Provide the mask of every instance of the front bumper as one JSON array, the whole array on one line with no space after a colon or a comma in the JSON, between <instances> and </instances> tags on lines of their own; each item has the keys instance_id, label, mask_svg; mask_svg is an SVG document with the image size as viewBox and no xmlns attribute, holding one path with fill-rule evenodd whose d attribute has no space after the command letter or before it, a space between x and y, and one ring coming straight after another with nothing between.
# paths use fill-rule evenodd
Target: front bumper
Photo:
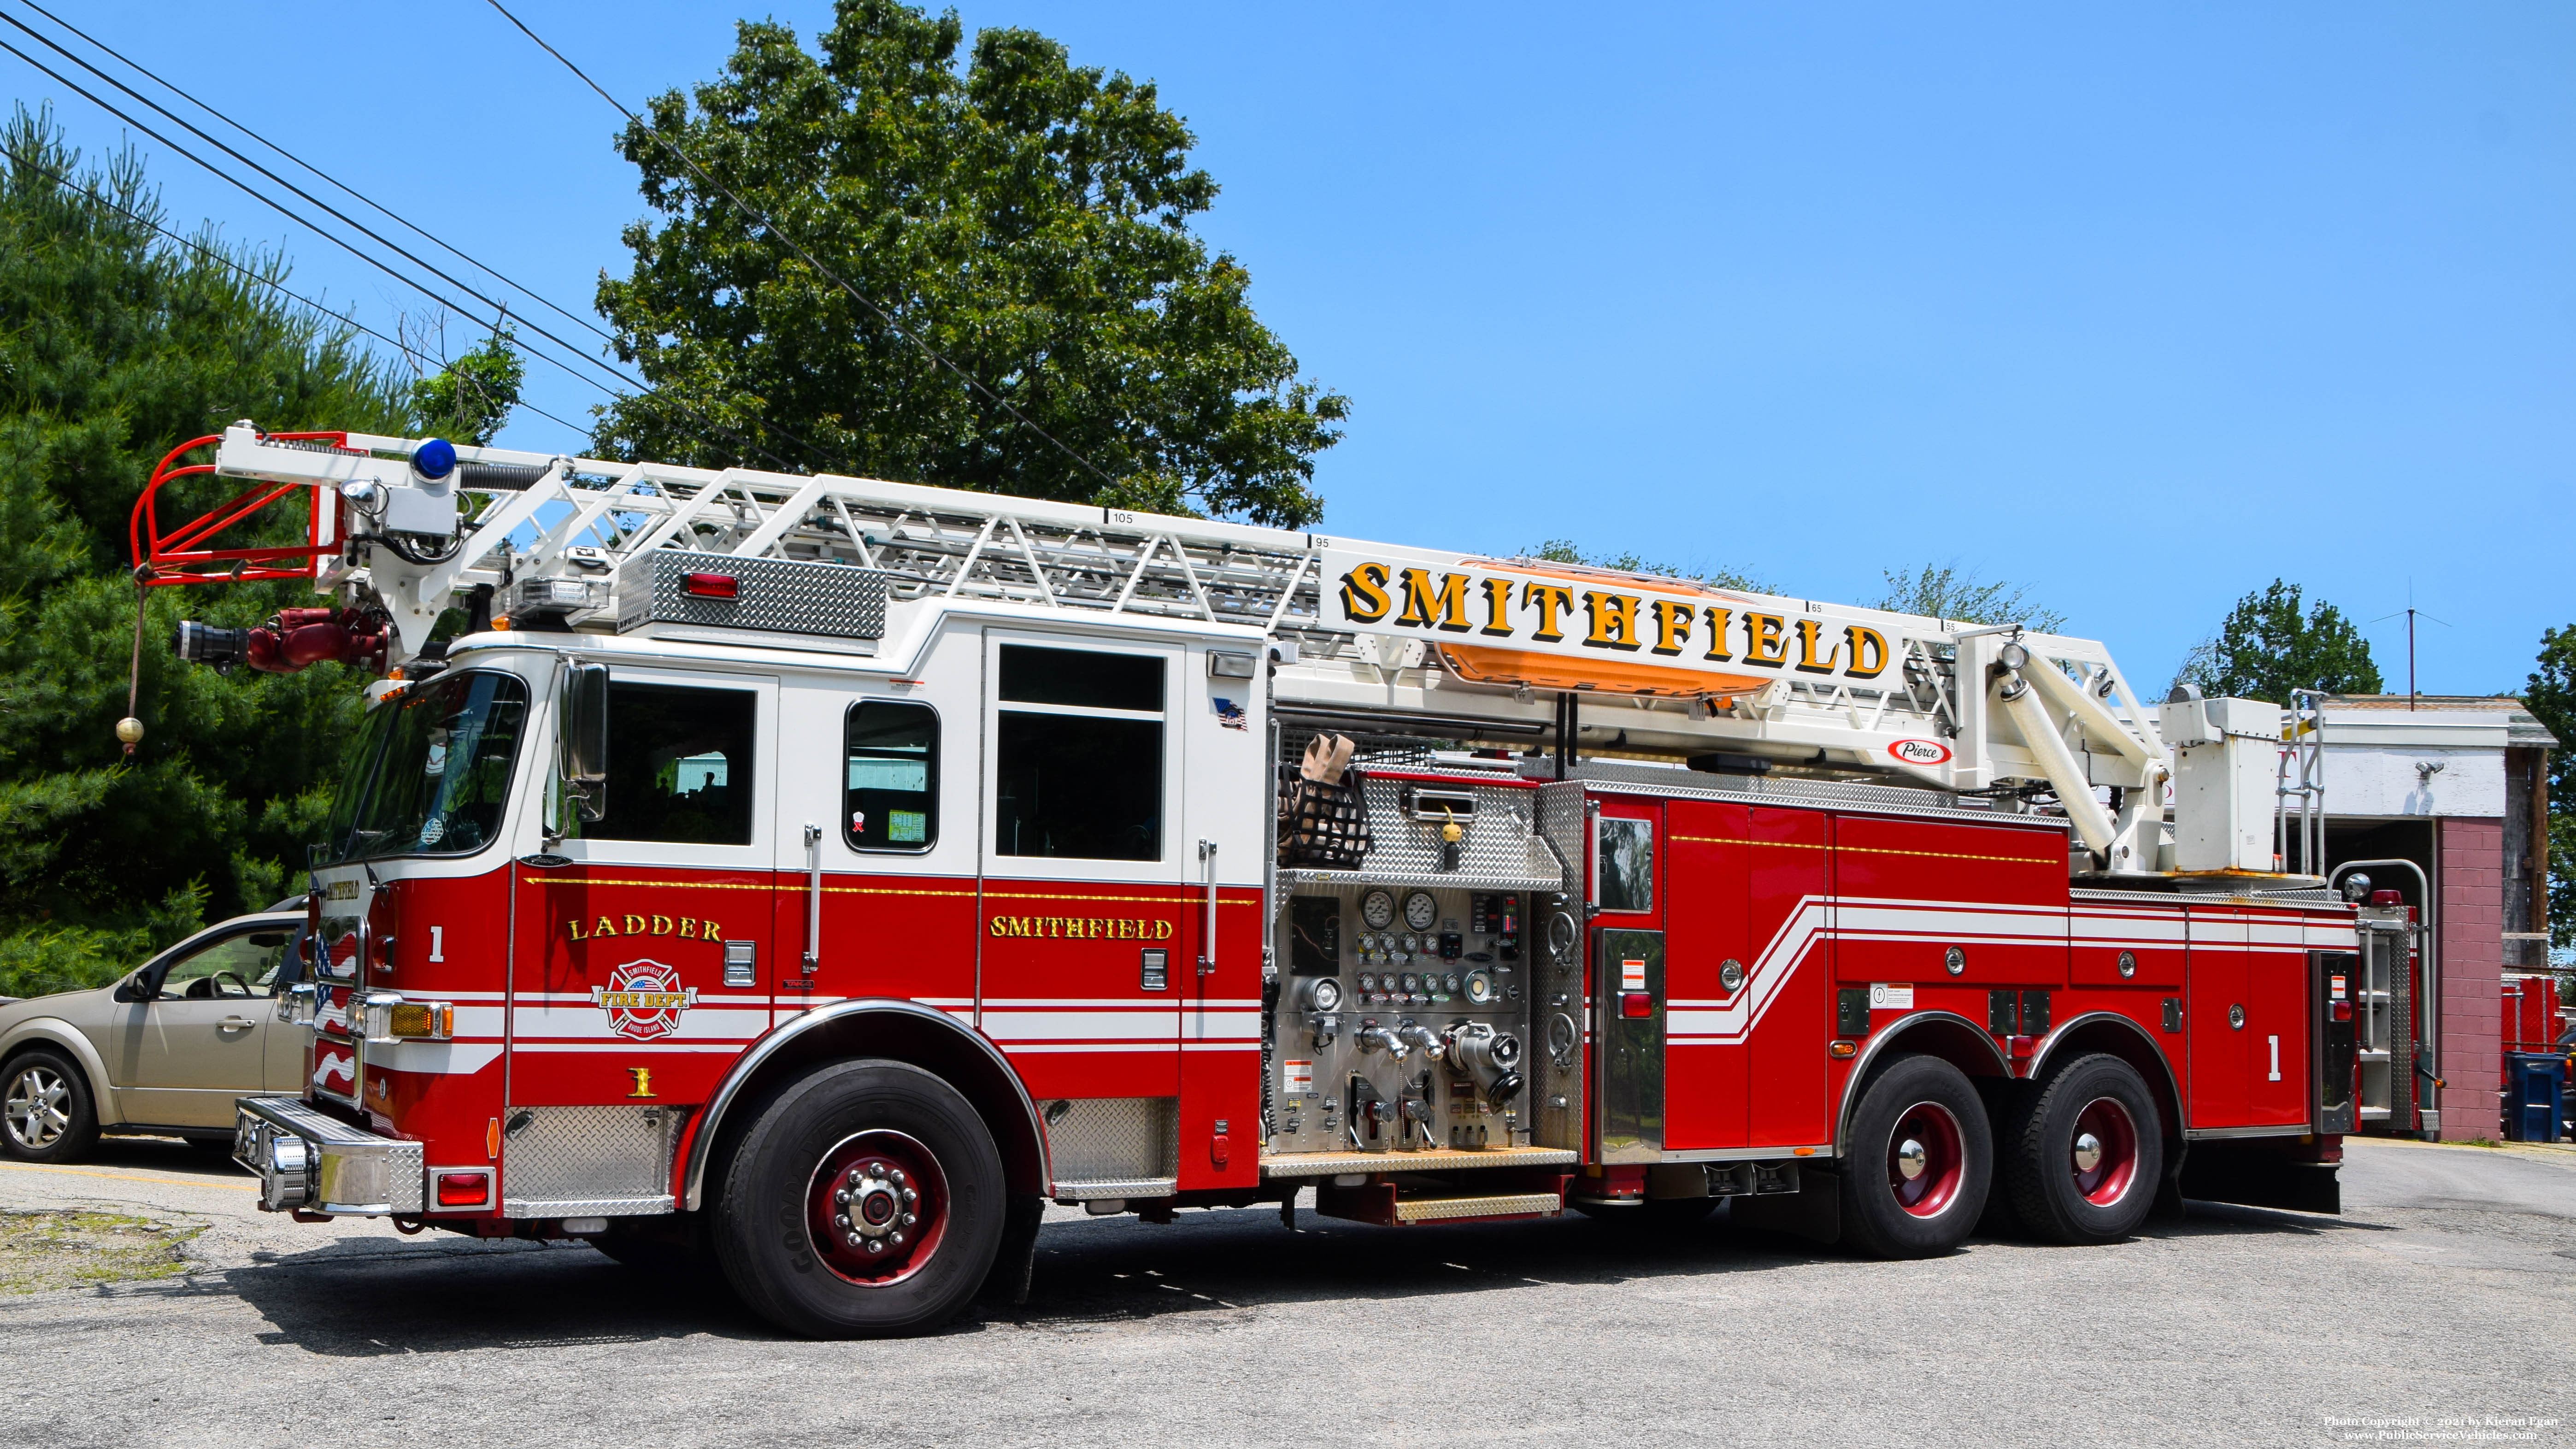
<instances>
[{"instance_id":1,"label":"front bumper","mask_svg":"<svg viewBox=\"0 0 2576 1449\"><path fill-rule=\"evenodd\" d=\"M266 1211L308 1211L337 1216L417 1215L423 1207L424 1163L422 1144L381 1137L319 1112L298 1099L280 1097L237 1098L234 1159L261 1179L260 1206Z\"/></svg>"}]
</instances>

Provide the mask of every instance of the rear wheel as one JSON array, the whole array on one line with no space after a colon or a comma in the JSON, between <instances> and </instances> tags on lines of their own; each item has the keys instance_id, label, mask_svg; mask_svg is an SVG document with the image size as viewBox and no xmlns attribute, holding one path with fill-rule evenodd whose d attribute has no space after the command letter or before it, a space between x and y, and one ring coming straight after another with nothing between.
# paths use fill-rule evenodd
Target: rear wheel
<instances>
[{"instance_id":1,"label":"rear wheel","mask_svg":"<svg viewBox=\"0 0 2576 1449\"><path fill-rule=\"evenodd\" d=\"M1862 1250L1884 1258L1927 1257L1950 1251L1976 1227L1987 1197L1992 1158L1992 1139L1980 1098L1968 1078L1952 1064L1932 1056L1899 1056L1870 1080L1854 1113L1850 1152L1843 1165L1841 1222L1846 1236Z\"/></svg>"},{"instance_id":2,"label":"rear wheel","mask_svg":"<svg viewBox=\"0 0 2576 1449\"><path fill-rule=\"evenodd\" d=\"M972 1300L995 1260L1005 1217L1004 1172L990 1132L966 1099L938 1077L904 1063L856 1060L819 1069L781 1092L750 1127L733 1159L712 1233L725 1276L747 1305L784 1329L813 1337L877 1337L929 1331L949 1321Z\"/></svg>"},{"instance_id":3,"label":"rear wheel","mask_svg":"<svg viewBox=\"0 0 2576 1449\"><path fill-rule=\"evenodd\" d=\"M2143 1078L2124 1059L2099 1053L2071 1061L2021 1104L2011 1138L2004 1180L2017 1216L2037 1237L2068 1244L2104 1244L2131 1235L2151 1210L2162 1168L2161 1118Z\"/></svg>"},{"instance_id":4,"label":"rear wheel","mask_svg":"<svg viewBox=\"0 0 2576 1449\"><path fill-rule=\"evenodd\" d=\"M54 1050L34 1049L15 1057L0 1075L0 1146L12 1157L29 1162L56 1163L77 1160L86 1155L98 1137L98 1121L86 1078L75 1064Z\"/></svg>"}]
</instances>

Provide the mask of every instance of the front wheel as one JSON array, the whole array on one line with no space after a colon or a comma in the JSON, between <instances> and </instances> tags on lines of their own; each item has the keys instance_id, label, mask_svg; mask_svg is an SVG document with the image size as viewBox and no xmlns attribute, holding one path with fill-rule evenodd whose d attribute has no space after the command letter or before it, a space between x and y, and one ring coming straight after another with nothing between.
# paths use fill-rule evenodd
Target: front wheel
<instances>
[{"instance_id":1,"label":"front wheel","mask_svg":"<svg viewBox=\"0 0 2576 1449\"><path fill-rule=\"evenodd\" d=\"M9 1062L0 1091L0 1142L9 1156L33 1163L60 1163L82 1159L97 1140L99 1124L86 1079L77 1065L55 1051L35 1048Z\"/></svg>"},{"instance_id":2,"label":"front wheel","mask_svg":"<svg viewBox=\"0 0 2576 1449\"><path fill-rule=\"evenodd\" d=\"M2151 1211L2161 1172L2162 1128L2153 1097L2137 1070L2116 1056L2095 1053L2070 1062L2021 1103L2009 1141L2005 1183L2017 1216L2038 1236L2061 1243L2097 1245L2121 1240L2133 1232Z\"/></svg>"},{"instance_id":3,"label":"front wheel","mask_svg":"<svg viewBox=\"0 0 2576 1449\"><path fill-rule=\"evenodd\" d=\"M1898 1058L1870 1079L1854 1114L1849 1154L1842 1167L1842 1226L1853 1245L1882 1258L1920 1258L1946 1253L1967 1237L1977 1224L1989 1190L1993 1139L1978 1092L1960 1069L1936 1057L1911 1055Z\"/></svg>"},{"instance_id":4,"label":"front wheel","mask_svg":"<svg viewBox=\"0 0 2576 1449\"><path fill-rule=\"evenodd\" d=\"M785 1088L759 1116L735 1153L715 1219L715 1245L725 1276L746 1304L783 1329L816 1338L893 1336L934 1330L962 1311L983 1283L998 1251L1005 1217L1004 1172L991 1134L970 1103L944 1080L906 1063L864 1060L827 1065Z\"/></svg>"}]
</instances>

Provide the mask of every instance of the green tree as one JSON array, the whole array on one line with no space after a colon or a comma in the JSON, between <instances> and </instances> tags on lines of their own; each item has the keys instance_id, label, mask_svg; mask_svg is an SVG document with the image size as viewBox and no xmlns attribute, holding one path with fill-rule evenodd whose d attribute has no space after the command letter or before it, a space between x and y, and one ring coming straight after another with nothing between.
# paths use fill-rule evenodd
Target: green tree
<instances>
[{"instance_id":1,"label":"green tree","mask_svg":"<svg viewBox=\"0 0 2576 1449\"><path fill-rule=\"evenodd\" d=\"M2192 651L2174 681L2197 685L2205 697L2230 696L2265 700L2286 706L2294 689L2353 694L2379 693L2384 687L2365 638L2335 606L2320 600L2303 610L2302 588L2278 580L2239 599L2213 636Z\"/></svg>"},{"instance_id":2,"label":"green tree","mask_svg":"<svg viewBox=\"0 0 2576 1449\"><path fill-rule=\"evenodd\" d=\"M2037 633L2054 633L2063 628L2067 618L2062 612L2033 604L2023 588L2000 581L1979 581L1974 571L1954 564L1927 563L1914 573L1882 570L1887 590L1871 607L1897 613L1976 624L2023 624Z\"/></svg>"},{"instance_id":3,"label":"green tree","mask_svg":"<svg viewBox=\"0 0 2576 1449\"><path fill-rule=\"evenodd\" d=\"M489 337L472 350L446 363L438 372L415 378L407 393L416 428L423 434L478 446L491 443L518 402L524 378L524 361L515 349L515 334L506 325L495 328Z\"/></svg>"},{"instance_id":4,"label":"green tree","mask_svg":"<svg viewBox=\"0 0 2576 1449\"><path fill-rule=\"evenodd\" d=\"M1703 566L1687 568L1646 561L1632 549L1615 554L1587 552L1571 539L1550 539L1522 551L1529 558L1683 579L1717 588L1767 594L1776 592L1771 585L1729 568Z\"/></svg>"},{"instance_id":5,"label":"green tree","mask_svg":"<svg viewBox=\"0 0 2576 1449\"><path fill-rule=\"evenodd\" d=\"M2565 628L2544 630L2535 670L2529 675L2523 698L2526 708L2561 742L2552 754L2548 781L2548 906L2553 952L2576 950L2576 624Z\"/></svg>"},{"instance_id":6,"label":"green tree","mask_svg":"<svg viewBox=\"0 0 2576 1449\"><path fill-rule=\"evenodd\" d=\"M285 273L276 256L223 251L207 233L182 246L155 229L163 215L130 151L85 171L47 114L19 111L0 132L0 994L27 994L105 979L208 916L261 907L291 889L363 696L338 665L289 676L223 675L177 662L166 641L183 615L231 626L256 622L282 605L317 602L302 584L145 590L138 713L148 734L129 761L112 733L126 709L139 606L127 548L128 517L157 460L175 445L247 416L273 428L402 432L408 421L401 386L338 322L281 300L269 285ZM165 527L220 503L232 491L214 479L189 479L162 491L158 514ZM268 541L300 533L300 518L268 520Z\"/></svg>"},{"instance_id":7,"label":"green tree","mask_svg":"<svg viewBox=\"0 0 2576 1449\"><path fill-rule=\"evenodd\" d=\"M803 467L1040 497L1303 526L1322 512L1311 482L1314 455L1338 439L1347 399L1300 378L1294 356L1252 313L1246 269L1187 230L1218 194L1215 180L1187 162L1193 136L1148 82L1069 64L1064 46L1026 29L982 30L960 71L961 22L890 0L841 0L815 54L777 22L746 22L720 79L657 98L618 142L659 222L630 225L631 275L602 281L596 298L626 358L657 388L605 408L593 444L606 455L705 464L744 461L747 444ZM726 189L777 223L775 237L728 203Z\"/></svg>"}]
</instances>

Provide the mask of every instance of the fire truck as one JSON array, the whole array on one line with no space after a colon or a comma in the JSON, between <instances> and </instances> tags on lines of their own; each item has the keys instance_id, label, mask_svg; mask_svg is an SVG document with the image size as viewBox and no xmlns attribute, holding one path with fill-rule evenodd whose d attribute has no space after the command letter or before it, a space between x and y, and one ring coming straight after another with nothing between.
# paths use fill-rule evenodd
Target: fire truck
<instances>
[{"instance_id":1,"label":"fire truck","mask_svg":"<svg viewBox=\"0 0 2576 1449\"><path fill-rule=\"evenodd\" d=\"M2313 870L2316 815L2277 705L2180 693L2148 706L2097 642L1715 588L1681 579L861 479L619 462L348 433L271 435L246 422L173 452L135 510L137 577L146 587L307 578L326 601L247 630L180 625L184 658L284 672L335 659L377 677L310 876L310 971L278 1008L312 1035L307 1090L239 1100L236 1151L269 1210L497 1237L585 1239L635 1265L712 1264L752 1308L794 1333L859 1337L930 1329L985 1292L1024 1296L1046 1204L1167 1222L1177 1209L1273 1205L1394 1228L1586 1214L1644 1224L1710 1213L1894 1259L1948 1252L1982 1223L2067 1243L2107 1243L2189 1196L2333 1210L2341 1136L2356 1129L2352 982L2412 951L2413 920L2391 893L2332 894ZM224 508L165 528L163 488L207 474L241 490ZM278 508L302 510L300 541L233 544Z\"/></svg>"}]
</instances>

